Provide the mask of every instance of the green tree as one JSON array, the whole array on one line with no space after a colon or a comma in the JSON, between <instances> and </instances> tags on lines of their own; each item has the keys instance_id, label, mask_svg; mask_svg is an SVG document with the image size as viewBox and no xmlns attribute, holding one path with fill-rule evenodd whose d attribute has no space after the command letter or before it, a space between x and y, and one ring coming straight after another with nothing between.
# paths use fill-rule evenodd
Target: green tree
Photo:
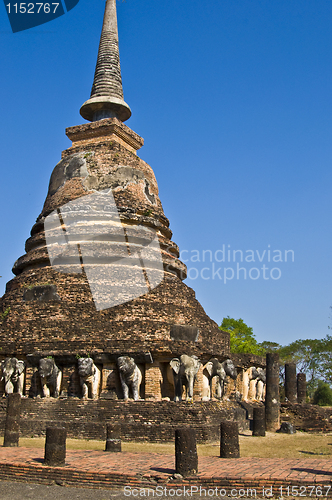
<instances>
[{"instance_id":1,"label":"green tree","mask_svg":"<svg viewBox=\"0 0 332 500\"><path fill-rule=\"evenodd\" d=\"M321 380L318 381L318 386L313 395L313 403L322 406L332 406L332 390L328 383L324 382Z\"/></svg>"},{"instance_id":2,"label":"green tree","mask_svg":"<svg viewBox=\"0 0 332 500\"><path fill-rule=\"evenodd\" d=\"M279 353L282 362L296 362L297 364L298 371L304 372L312 378L316 378L319 364L319 355L321 352L323 347L320 340L307 339L303 340L300 339L280 348Z\"/></svg>"},{"instance_id":3,"label":"green tree","mask_svg":"<svg viewBox=\"0 0 332 500\"><path fill-rule=\"evenodd\" d=\"M318 362L318 367L317 371L320 378L332 384L332 338L329 334L325 338L319 341L319 346L320 348L318 354L319 357Z\"/></svg>"},{"instance_id":4,"label":"green tree","mask_svg":"<svg viewBox=\"0 0 332 500\"><path fill-rule=\"evenodd\" d=\"M266 351L257 341L253 333L253 329L244 323L244 322L241 318L236 320L228 316L224 318L220 327L221 330L226 331L230 333L230 347L232 353L249 353L259 355L264 355Z\"/></svg>"},{"instance_id":5,"label":"green tree","mask_svg":"<svg viewBox=\"0 0 332 500\"><path fill-rule=\"evenodd\" d=\"M265 351L266 352L274 352L278 353L280 349L282 346L279 344L275 342L269 341L263 341L263 342L259 344Z\"/></svg>"},{"instance_id":6,"label":"green tree","mask_svg":"<svg viewBox=\"0 0 332 500\"><path fill-rule=\"evenodd\" d=\"M313 397L315 391L318 387L319 381L332 382L332 337L328 335L323 339L313 339L297 340L286 346L281 347L279 352L281 363L284 363L292 361L297 363L297 370L306 374L307 380L307 393L310 399Z\"/></svg>"},{"instance_id":7,"label":"green tree","mask_svg":"<svg viewBox=\"0 0 332 500\"><path fill-rule=\"evenodd\" d=\"M305 373L307 380L307 392L309 399L312 399L316 390L321 382L332 384L332 335L327 335L322 339L300 339L293 342L286 346L282 346L276 342L266 341L258 343L253 333L253 329L246 324L241 318L236 320L227 316L222 322L220 329L230 333L230 345L232 353L250 353L263 356L268 352L278 352L280 359L280 378L281 388L284 384L284 370L283 365L288 362L295 362L297 365L297 371Z\"/></svg>"}]
</instances>

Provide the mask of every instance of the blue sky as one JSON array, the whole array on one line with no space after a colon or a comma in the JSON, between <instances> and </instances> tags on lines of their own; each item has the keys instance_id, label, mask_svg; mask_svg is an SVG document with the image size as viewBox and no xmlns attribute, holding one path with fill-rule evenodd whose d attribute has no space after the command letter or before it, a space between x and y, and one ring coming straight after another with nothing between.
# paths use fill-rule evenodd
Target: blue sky
<instances>
[{"instance_id":1,"label":"blue sky","mask_svg":"<svg viewBox=\"0 0 332 500\"><path fill-rule=\"evenodd\" d=\"M146 139L139 155L153 167L159 186L163 207L192 278L187 280L208 314L220 324L224 316L240 317L253 328L258 340L270 340L285 344L300 338L322 338L329 332L332 291L331 234L332 84L332 5L330 1L298 0L237 0L128 0L118 3L120 53L125 98L134 115L125 123ZM63 150L71 145L64 132L66 127L83 123L78 110L90 94L104 9L104 0L82 0L67 14L40 27L12 34L4 6L0 8L1 66L1 166L0 199L2 219L0 257L0 295L4 292L14 261L24 253L24 243L45 199L50 175ZM240 252L227 262L227 250L238 250L250 261L239 262ZM284 263L285 250L292 250ZM237 279L237 265L243 268ZM224 248L226 262L221 261Z\"/></svg>"}]
</instances>

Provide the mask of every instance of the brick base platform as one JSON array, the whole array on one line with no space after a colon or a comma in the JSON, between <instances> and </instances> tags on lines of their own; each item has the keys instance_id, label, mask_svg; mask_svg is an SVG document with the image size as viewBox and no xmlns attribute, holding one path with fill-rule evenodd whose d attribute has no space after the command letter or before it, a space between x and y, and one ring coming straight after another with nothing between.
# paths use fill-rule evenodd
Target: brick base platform
<instances>
[{"instance_id":1,"label":"brick base platform","mask_svg":"<svg viewBox=\"0 0 332 500\"><path fill-rule=\"evenodd\" d=\"M332 461L317 459L270 459L260 458L221 459L217 457L199 457L199 472L197 476L182 481L171 478L175 472L173 455L128 453L107 453L100 451L67 451L66 465L62 467L48 467L43 465L43 450L39 448L23 448L0 448L0 480L18 480L50 484L54 483L95 488L125 488L154 488L180 489L193 487L217 490L220 497L220 490L226 490L227 495L236 496L255 496L246 490L255 488L257 497L269 496L270 488L275 496L327 496L332 497L330 486L332 475ZM237 491L237 495L231 493L232 489Z\"/></svg>"},{"instance_id":2,"label":"brick base platform","mask_svg":"<svg viewBox=\"0 0 332 500\"><path fill-rule=\"evenodd\" d=\"M201 442L215 441L219 439L220 420L237 420L241 429L246 427L246 411L234 402L224 402L214 401L189 403L189 402L176 403L168 401L126 401L115 401L103 399L85 401L74 398L57 399L51 398L23 398L21 402L21 412L20 433L21 437L45 436L46 426L66 426L68 437L76 438L106 440L106 423L118 423L121 428L121 438L128 441L133 440L142 440L154 442L173 441L175 428L190 424L196 430L197 440ZM4 397L0 402L0 432L4 429L7 402Z\"/></svg>"}]
</instances>

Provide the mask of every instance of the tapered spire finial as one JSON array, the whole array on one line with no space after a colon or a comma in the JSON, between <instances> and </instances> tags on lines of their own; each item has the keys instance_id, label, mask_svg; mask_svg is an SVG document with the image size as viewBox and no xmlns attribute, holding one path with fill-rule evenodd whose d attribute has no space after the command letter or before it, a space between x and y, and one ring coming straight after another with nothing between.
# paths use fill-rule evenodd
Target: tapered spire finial
<instances>
[{"instance_id":1,"label":"tapered spire finial","mask_svg":"<svg viewBox=\"0 0 332 500\"><path fill-rule=\"evenodd\" d=\"M87 120L92 121L97 121L104 118L115 117L122 121L127 120L131 115L131 111L129 107L123 99L123 93L121 73L119 53L116 7L116 0L106 0L106 4L103 24L94 79L90 99L83 104L80 110L81 116Z\"/></svg>"}]
</instances>

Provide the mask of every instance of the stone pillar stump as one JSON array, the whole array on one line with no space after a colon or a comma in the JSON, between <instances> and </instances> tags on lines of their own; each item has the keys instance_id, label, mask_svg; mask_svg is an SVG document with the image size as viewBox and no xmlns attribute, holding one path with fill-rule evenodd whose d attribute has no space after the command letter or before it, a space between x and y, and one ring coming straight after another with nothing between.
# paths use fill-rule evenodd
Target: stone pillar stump
<instances>
[{"instance_id":1,"label":"stone pillar stump","mask_svg":"<svg viewBox=\"0 0 332 500\"><path fill-rule=\"evenodd\" d=\"M266 435L265 428L265 408L263 407L254 407L253 410L253 430L252 435L255 436L264 436Z\"/></svg>"},{"instance_id":2,"label":"stone pillar stump","mask_svg":"<svg viewBox=\"0 0 332 500\"><path fill-rule=\"evenodd\" d=\"M5 427L4 436L4 440L3 447L19 447L20 416L21 408L21 398L20 394L16 393L8 394L7 401L7 405Z\"/></svg>"},{"instance_id":3,"label":"stone pillar stump","mask_svg":"<svg viewBox=\"0 0 332 500\"><path fill-rule=\"evenodd\" d=\"M188 427L184 428L175 430L175 459L176 473L180 474L185 477L197 474L198 470L198 461L196 441L196 434L194 429Z\"/></svg>"},{"instance_id":4,"label":"stone pillar stump","mask_svg":"<svg viewBox=\"0 0 332 500\"><path fill-rule=\"evenodd\" d=\"M61 466L65 465L66 449L66 429L63 427L46 427L46 433L45 452L44 461L45 465L54 466Z\"/></svg>"},{"instance_id":5,"label":"stone pillar stump","mask_svg":"<svg viewBox=\"0 0 332 500\"><path fill-rule=\"evenodd\" d=\"M105 451L110 452L121 452L121 426L118 424L107 424L106 431L107 429L107 437L106 442Z\"/></svg>"},{"instance_id":6,"label":"stone pillar stump","mask_svg":"<svg viewBox=\"0 0 332 500\"><path fill-rule=\"evenodd\" d=\"M238 422L228 421L223 421L220 425L220 458L239 458L240 456L238 430Z\"/></svg>"}]
</instances>

